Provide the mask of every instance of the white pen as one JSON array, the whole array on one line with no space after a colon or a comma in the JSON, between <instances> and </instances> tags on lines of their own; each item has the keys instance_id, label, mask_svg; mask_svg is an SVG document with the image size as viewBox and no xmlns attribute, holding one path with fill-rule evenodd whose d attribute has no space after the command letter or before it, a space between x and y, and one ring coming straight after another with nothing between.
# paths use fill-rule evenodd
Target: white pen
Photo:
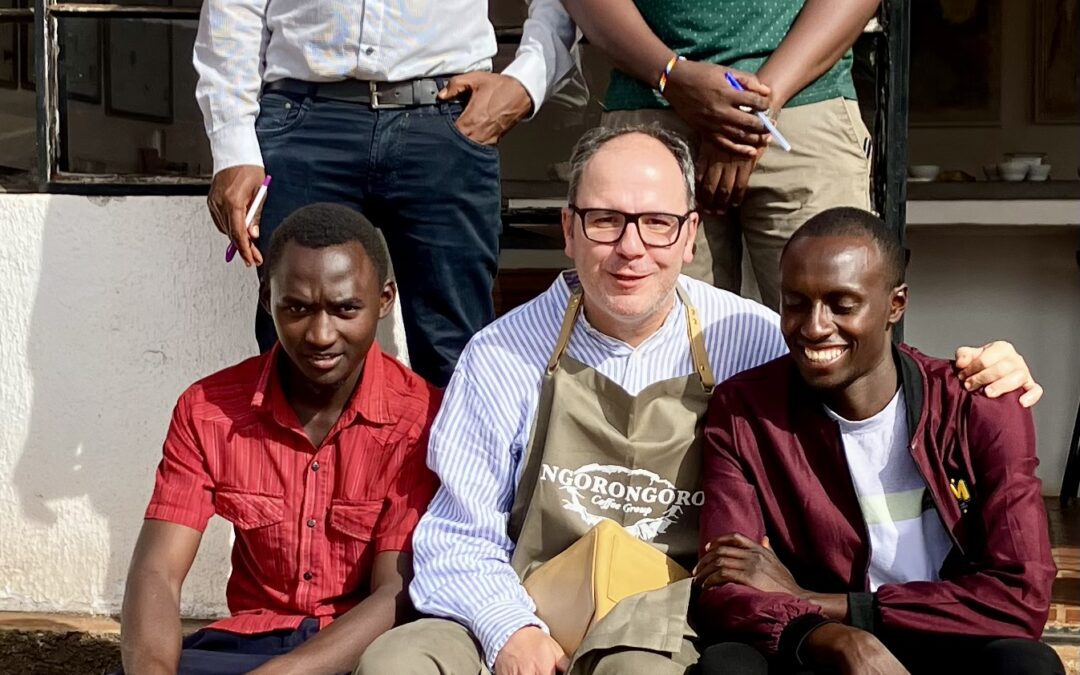
<instances>
[{"instance_id":1,"label":"white pen","mask_svg":"<svg viewBox=\"0 0 1080 675\"><path fill-rule=\"evenodd\" d=\"M271 179L271 175L267 175L258 190L245 216L245 228L250 228L253 222L254 218L265 199ZM235 257L237 250L234 242L230 241L225 254L225 260L227 264Z\"/></svg>"},{"instance_id":2,"label":"white pen","mask_svg":"<svg viewBox=\"0 0 1080 675\"><path fill-rule=\"evenodd\" d=\"M755 114L761 121L773 138L785 152L790 152L792 147L786 139L763 111L757 111ZM725 77L732 87L739 91L745 91L737 79L732 76L730 72L725 72Z\"/></svg>"}]
</instances>

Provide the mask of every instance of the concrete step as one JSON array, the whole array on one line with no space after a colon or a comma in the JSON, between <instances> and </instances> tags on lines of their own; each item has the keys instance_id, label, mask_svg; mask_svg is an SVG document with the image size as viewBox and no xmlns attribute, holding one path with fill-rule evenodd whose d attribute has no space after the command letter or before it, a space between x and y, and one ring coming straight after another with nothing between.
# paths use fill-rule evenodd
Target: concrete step
<instances>
[{"instance_id":1,"label":"concrete step","mask_svg":"<svg viewBox=\"0 0 1080 675\"><path fill-rule=\"evenodd\" d=\"M77 615L0 612L0 674L41 675L103 675L119 668L119 623L115 618ZM1068 675L1080 675L1080 503L1062 511L1056 498L1046 500L1053 556L1059 570L1053 589L1052 604L1044 638L1061 656ZM183 624L185 635L207 625L207 620L184 620Z\"/></svg>"}]
</instances>

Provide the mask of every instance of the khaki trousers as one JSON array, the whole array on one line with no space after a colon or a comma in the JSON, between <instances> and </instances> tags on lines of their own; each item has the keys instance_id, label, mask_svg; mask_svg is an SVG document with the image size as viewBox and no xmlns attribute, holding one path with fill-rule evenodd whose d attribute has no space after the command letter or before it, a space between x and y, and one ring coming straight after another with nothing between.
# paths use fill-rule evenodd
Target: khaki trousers
<instances>
[{"instance_id":1,"label":"khaki trousers","mask_svg":"<svg viewBox=\"0 0 1080 675\"><path fill-rule=\"evenodd\" d=\"M476 642L465 627L453 621L442 619L422 619L394 629L379 637L365 651L353 675L492 675L485 664ZM692 642L683 639L683 649L675 655L632 649L617 649L588 655L572 667L571 675L684 675L698 661L698 653Z\"/></svg>"},{"instance_id":2,"label":"khaki trousers","mask_svg":"<svg viewBox=\"0 0 1080 675\"><path fill-rule=\"evenodd\" d=\"M812 216L831 207L844 206L870 209L870 135L860 116L857 102L848 99L837 98L782 110L777 125L794 148L788 154L774 145L767 150L751 175L746 195L741 206L724 214L706 216L698 234L693 262L683 268L684 273L736 293L743 291L743 240L762 303L773 309L779 308L779 259L782 248L792 233ZM608 126L655 123L685 136L695 151L701 139L675 113L667 109L641 109L604 113L601 123Z\"/></svg>"}]
</instances>

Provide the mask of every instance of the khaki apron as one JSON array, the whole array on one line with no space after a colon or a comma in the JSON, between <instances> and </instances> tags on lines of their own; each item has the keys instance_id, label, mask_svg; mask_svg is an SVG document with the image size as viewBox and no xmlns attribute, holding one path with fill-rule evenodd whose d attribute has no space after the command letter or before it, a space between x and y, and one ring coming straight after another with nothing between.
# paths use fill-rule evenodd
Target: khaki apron
<instances>
[{"instance_id":1,"label":"khaki apron","mask_svg":"<svg viewBox=\"0 0 1080 675\"><path fill-rule=\"evenodd\" d=\"M582 305L582 290L576 287L565 312L564 320L543 380L537 415L508 525L509 536L516 544L511 563L523 580L534 568L565 550L603 518L609 518L690 570L697 560L699 515L704 496L701 487L701 443L705 412L715 382L705 349L697 313L681 285L676 291L685 308L688 338L695 369L693 374L653 383L634 396L603 375L564 354ZM683 639L697 637L686 621L691 588L689 579L625 599L591 629L573 659L570 673L587 671L601 650L628 648L675 654L686 651Z\"/></svg>"}]
</instances>

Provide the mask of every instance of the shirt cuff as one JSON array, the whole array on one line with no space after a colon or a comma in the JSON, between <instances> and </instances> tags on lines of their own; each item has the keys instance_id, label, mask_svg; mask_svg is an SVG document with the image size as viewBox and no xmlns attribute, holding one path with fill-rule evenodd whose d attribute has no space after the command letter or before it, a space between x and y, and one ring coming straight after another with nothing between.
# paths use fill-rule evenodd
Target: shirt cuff
<instances>
[{"instance_id":1,"label":"shirt cuff","mask_svg":"<svg viewBox=\"0 0 1080 675\"><path fill-rule=\"evenodd\" d=\"M531 51L525 51L518 54L512 62L503 70L501 74L512 77L520 82L532 100L533 107L528 119L532 119L538 112L546 97L548 87L546 75L547 69L542 54Z\"/></svg>"},{"instance_id":2,"label":"shirt cuff","mask_svg":"<svg viewBox=\"0 0 1080 675\"><path fill-rule=\"evenodd\" d=\"M482 648L487 666L494 673L494 664L499 652L513 633L524 627L532 625L540 628L546 633L550 634L547 626L532 612L518 602L510 601L500 601L487 606L480 611L473 621L473 631Z\"/></svg>"},{"instance_id":3,"label":"shirt cuff","mask_svg":"<svg viewBox=\"0 0 1080 675\"><path fill-rule=\"evenodd\" d=\"M877 627L877 622L876 618L877 612L876 594L868 592L850 592L848 598L849 624L854 627L875 634Z\"/></svg>"},{"instance_id":4,"label":"shirt cuff","mask_svg":"<svg viewBox=\"0 0 1080 675\"><path fill-rule=\"evenodd\" d=\"M231 167L241 165L255 165L260 167L264 166L257 134L255 129L253 116L246 116L238 120L226 124L208 135L214 161L214 174Z\"/></svg>"}]
</instances>

